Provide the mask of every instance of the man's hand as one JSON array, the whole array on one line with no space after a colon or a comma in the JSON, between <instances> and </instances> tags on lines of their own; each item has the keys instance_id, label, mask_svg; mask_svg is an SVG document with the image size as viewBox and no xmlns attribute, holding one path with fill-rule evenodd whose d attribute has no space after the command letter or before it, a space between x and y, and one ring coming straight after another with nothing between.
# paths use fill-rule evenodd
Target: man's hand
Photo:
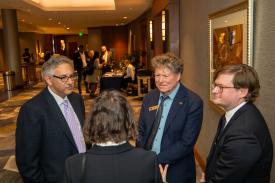
<instances>
[{"instance_id":1,"label":"man's hand","mask_svg":"<svg viewBox=\"0 0 275 183\"><path fill-rule=\"evenodd\" d=\"M164 183L168 183L166 179L168 167L169 167L169 164L165 164L164 167L160 164L159 163L160 174L161 172L162 182Z\"/></svg>"},{"instance_id":2,"label":"man's hand","mask_svg":"<svg viewBox=\"0 0 275 183\"><path fill-rule=\"evenodd\" d=\"M199 182L200 183L205 183L205 173L203 171L200 179Z\"/></svg>"}]
</instances>

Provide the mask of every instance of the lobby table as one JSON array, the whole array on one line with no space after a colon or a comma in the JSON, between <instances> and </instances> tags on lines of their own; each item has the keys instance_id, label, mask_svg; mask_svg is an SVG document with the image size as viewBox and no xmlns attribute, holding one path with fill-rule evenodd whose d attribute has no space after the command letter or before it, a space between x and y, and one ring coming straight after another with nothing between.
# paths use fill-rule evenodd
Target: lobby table
<instances>
[{"instance_id":1,"label":"lobby table","mask_svg":"<svg viewBox=\"0 0 275 183\"><path fill-rule=\"evenodd\" d=\"M121 88L123 77L123 73L121 72L108 72L106 73L101 77L100 82L100 90L101 92L105 90L120 90Z\"/></svg>"}]
</instances>

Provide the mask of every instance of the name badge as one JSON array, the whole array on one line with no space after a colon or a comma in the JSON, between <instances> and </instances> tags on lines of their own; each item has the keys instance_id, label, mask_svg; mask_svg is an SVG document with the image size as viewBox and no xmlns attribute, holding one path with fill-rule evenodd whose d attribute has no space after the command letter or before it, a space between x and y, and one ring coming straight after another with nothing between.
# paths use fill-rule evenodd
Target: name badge
<instances>
[{"instance_id":1,"label":"name badge","mask_svg":"<svg viewBox=\"0 0 275 183\"><path fill-rule=\"evenodd\" d=\"M159 105L157 105L149 107L149 111L157 110L159 107Z\"/></svg>"}]
</instances>

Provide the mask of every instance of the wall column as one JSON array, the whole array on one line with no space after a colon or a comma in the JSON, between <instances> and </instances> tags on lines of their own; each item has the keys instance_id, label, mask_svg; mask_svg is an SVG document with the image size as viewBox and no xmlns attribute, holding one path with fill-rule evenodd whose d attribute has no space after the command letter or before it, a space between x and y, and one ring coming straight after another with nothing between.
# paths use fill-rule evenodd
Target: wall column
<instances>
[{"instance_id":1,"label":"wall column","mask_svg":"<svg viewBox=\"0 0 275 183\"><path fill-rule=\"evenodd\" d=\"M15 71L16 82L16 86L23 86L23 82L21 69L21 65L19 49L19 39L18 32L17 19L16 10L14 9L2 9L1 12L2 16L3 28L4 56L4 62L9 70Z\"/></svg>"},{"instance_id":2,"label":"wall column","mask_svg":"<svg viewBox=\"0 0 275 183\"><path fill-rule=\"evenodd\" d=\"M180 31L179 27L180 23L179 19L179 15L180 1L178 0L169 0L168 6L169 14L169 35L169 44L168 42L169 47L169 51L173 53L177 56L179 56L179 49Z\"/></svg>"}]
</instances>

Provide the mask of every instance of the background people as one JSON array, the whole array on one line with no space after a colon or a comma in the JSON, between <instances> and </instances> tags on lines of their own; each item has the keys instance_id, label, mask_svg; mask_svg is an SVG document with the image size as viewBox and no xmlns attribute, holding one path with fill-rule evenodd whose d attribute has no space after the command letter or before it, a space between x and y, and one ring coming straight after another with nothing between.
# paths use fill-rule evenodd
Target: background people
<instances>
[{"instance_id":1,"label":"background people","mask_svg":"<svg viewBox=\"0 0 275 183\"><path fill-rule=\"evenodd\" d=\"M217 71L214 77L214 81L212 90L214 103L222 107L225 111L225 115L222 116L219 122L217 133L215 137L209 154L207 160L206 171L206 175L202 177L201 182L214 183L220 182L225 183L269 183L270 178L270 174L273 156L273 146L271 137L265 121L261 113L253 103L259 93L260 85L256 71L250 66L243 64L239 64L237 65L227 65Z\"/></svg>"},{"instance_id":2,"label":"background people","mask_svg":"<svg viewBox=\"0 0 275 183\"><path fill-rule=\"evenodd\" d=\"M86 74L85 82L87 83L88 87L88 88L90 91L90 96L92 92L91 91L92 80L91 82L92 75L93 73L95 68L94 67L94 59L93 61L94 54L94 50L89 50L88 53L87 61Z\"/></svg>"},{"instance_id":3,"label":"background people","mask_svg":"<svg viewBox=\"0 0 275 183\"><path fill-rule=\"evenodd\" d=\"M23 52L22 57L24 61L26 64L30 64L31 60L31 55L29 51L29 48L25 48L24 50L24 54Z\"/></svg>"},{"instance_id":4,"label":"background people","mask_svg":"<svg viewBox=\"0 0 275 183\"><path fill-rule=\"evenodd\" d=\"M51 51L45 50L45 54L44 59L45 62L49 60L52 55L53 55Z\"/></svg>"},{"instance_id":5,"label":"background people","mask_svg":"<svg viewBox=\"0 0 275 183\"><path fill-rule=\"evenodd\" d=\"M108 51L106 46L104 44L101 48L100 60L102 64L103 62L102 74L107 73L105 72L109 72L111 71L112 63L112 59L111 61L112 55L113 54L109 51Z\"/></svg>"},{"instance_id":6,"label":"background people","mask_svg":"<svg viewBox=\"0 0 275 183\"><path fill-rule=\"evenodd\" d=\"M95 52L93 59L94 67L94 71L91 77L91 84L90 89L91 91L90 96L93 97L94 97L97 90L98 86L100 82L100 77L102 76L102 72L103 64L100 64L99 53L100 52L96 51Z\"/></svg>"},{"instance_id":7,"label":"background people","mask_svg":"<svg viewBox=\"0 0 275 183\"><path fill-rule=\"evenodd\" d=\"M79 49L74 55L74 68L77 72L78 76L78 90L80 95L82 93L81 84L83 78L85 86L86 92L87 93L89 93L88 85L86 81L85 82L86 76L86 74L87 60L86 60L88 56L84 49L83 45L81 45L80 44Z\"/></svg>"},{"instance_id":8,"label":"background people","mask_svg":"<svg viewBox=\"0 0 275 183\"><path fill-rule=\"evenodd\" d=\"M131 107L124 96L117 91L116 90L102 92L96 100L91 112L90 119L86 123L84 129L85 138L88 144L93 144L92 148L87 151L87 153L75 155L66 161L64 183L86 183L90 182L97 183L101 182L134 183L156 183L161 181L156 155L152 152L143 150L144 149L136 148L129 144L129 139L135 139L137 133L136 124L133 118L133 113ZM82 163L84 158L85 158L84 168Z\"/></svg>"},{"instance_id":9,"label":"background people","mask_svg":"<svg viewBox=\"0 0 275 183\"><path fill-rule=\"evenodd\" d=\"M124 62L124 63L126 67L126 73L123 79L122 87L126 90L128 85L128 83L134 83L135 79L135 67L131 64L130 60L126 59Z\"/></svg>"},{"instance_id":10,"label":"background people","mask_svg":"<svg viewBox=\"0 0 275 183\"><path fill-rule=\"evenodd\" d=\"M153 151L157 153L158 162L163 165L169 165L167 176L167 181L170 183L195 183L196 178L195 171L195 163L193 149L200 131L203 117L203 103L199 96L188 89L182 84L180 82L181 75L183 71L183 65L181 60L177 57L170 53L154 57L152 60L152 65L155 71L155 81L157 89L152 91L144 97L140 115L139 137L137 142L138 146Z\"/></svg>"},{"instance_id":11,"label":"background people","mask_svg":"<svg viewBox=\"0 0 275 183\"><path fill-rule=\"evenodd\" d=\"M57 57L52 57L42 65L42 76L48 86L41 92L23 105L20 110L17 121L16 136L16 163L20 173L25 183L38 183L45 182L60 183L63 177L65 161L68 157L78 153L87 151L81 129L84 119L84 104L81 96L72 92L74 88L74 81L77 76L73 69L73 62L65 56L61 56Z\"/></svg>"}]
</instances>

